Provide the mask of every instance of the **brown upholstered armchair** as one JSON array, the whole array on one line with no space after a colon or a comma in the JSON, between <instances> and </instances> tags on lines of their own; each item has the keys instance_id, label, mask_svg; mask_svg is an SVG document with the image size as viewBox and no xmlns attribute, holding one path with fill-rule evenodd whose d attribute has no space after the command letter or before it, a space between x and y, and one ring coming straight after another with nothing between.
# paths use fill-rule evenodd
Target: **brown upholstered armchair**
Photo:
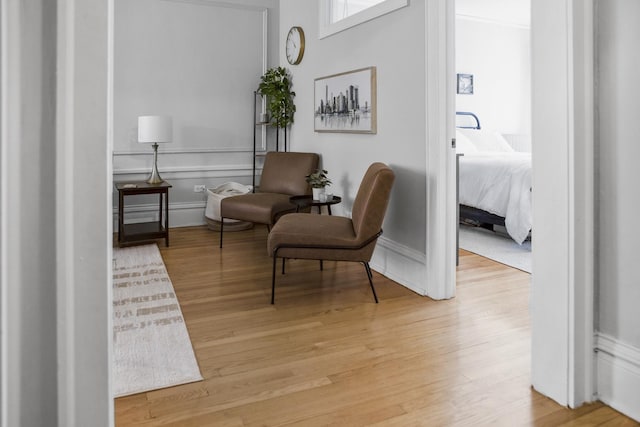
<instances>
[{"instance_id":1,"label":"brown upholstered armchair","mask_svg":"<svg viewBox=\"0 0 640 427\"><path fill-rule=\"evenodd\" d=\"M372 274L369 264L377 239L383 233L381 228L390 196L391 189L395 178L393 171L387 166L381 163L374 163L367 170L355 198L352 211L352 219L345 217L299 213L288 214L280 219L271 230L268 239L268 254L273 257L272 286L272 294L271 303L274 303L275 292L276 258L283 258L283 274L284 272L284 260L288 258L297 259L328 260L362 262L365 268L376 304L378 300L372 280Z\"/></svg>"},{"instance_id":2,"label":"brown upholstered armchair","mask_svg":"<svg viewBox=\"0 0 640 427\"><path fill-rule=\"evenodd\" d=\"M264 224L271 228L282 214L295 211L297 207L289 202L290 196L310 194L311 191L305 177L318 167L319 157L316 153L282 152L267 152L265 159L260 182L259 192L223 198L220 205L221 214L220 233L220 248L222 248L224 223L225 218Z\"/></svg>"}]
</instances>

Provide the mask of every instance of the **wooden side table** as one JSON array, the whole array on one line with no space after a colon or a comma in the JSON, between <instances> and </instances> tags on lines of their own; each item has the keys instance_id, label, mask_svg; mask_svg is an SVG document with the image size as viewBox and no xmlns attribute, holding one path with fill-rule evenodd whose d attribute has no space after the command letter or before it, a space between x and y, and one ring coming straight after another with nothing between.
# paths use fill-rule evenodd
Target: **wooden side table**
<instances>
[{"instance_id":1,"label":"wooden side table","mask_svg":"<svg viewBox=\"0 0 640 427\"><path fill-rule=\"evenodd\" d=\"M143 241L147 241L161 238L165 238L165 245L169 247L169 229L168 190L173 186L166 181L158 184L150 184L144 181L137 181L135 182L116 182L115 186L119 194L118 225L118 246L124 246L133 243ZM158 194L159 198L158 213L158 220L149 222L125 224L124 219L125 196L143 195L145 194Z\"/></svg>"}]
</instances>

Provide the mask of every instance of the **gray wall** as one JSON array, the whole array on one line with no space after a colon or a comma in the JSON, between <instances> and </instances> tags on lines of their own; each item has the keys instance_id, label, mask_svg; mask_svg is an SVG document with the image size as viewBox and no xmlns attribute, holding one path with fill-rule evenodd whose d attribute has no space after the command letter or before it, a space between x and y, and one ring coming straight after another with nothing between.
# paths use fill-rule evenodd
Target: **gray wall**
<instances>
[{"instance_id":1,"label":"gray wall","mask_svg":"<svg viewBox=\"0 0 640 427\"><path fill-rule=\"evenodd\" d=\"M640 55L636 54L640 32L637 22L640 12L640 2L633 0L618 0L614 2L599 1L597 18L598 86L598 125L597 144L598 156L596 164L598 169L597 191L598 203L598 291L599 303L598 330L640 349L640 277L638 270L640 231L638 224L638 213L640 209L640 192L638 188L640 173L638 168L640 124L638 117L640 110L640 94L636 82L637 72L640 68Z\"/></svg>"},{"instance_id":2,"label":"gray wall","mask_svg":"<svg viewBox=\"0 0 640 427\"><path fill-rule=\"evenodd\" d=\"M292 71L297 110L292 132L292 148L296 151L311 151L321 153L323 167L328 170L333 183L330 191L343 196L343 203L335 207L336 212L350 214L351 204L366 169L371 162L379 161L389 164L397 175L384 227L384 237L424 255L426 230L426 178L425 37L425 2L410 2L409 6L320 40L317 36L319 27L317 4L310 8L306 1L282 0L281 5L281 46L289 28L294 25L302 26L306 35L305 56L299 65L289 67ZM377 134L314 133L314 79L369 66L377 66Z\"/></svg>"},{"instance_id":3,"label":"gray wall","mask_svg":"<svg viewBox=\"0 0 640 427\"><path fill-rule=\"evenodd\" d=\"M266 67L277 65L278 52L278 2L274 0L249 0L226 3L213 1L115 0L114 59L114 141L113 150L114 180L143 180L149 175L152 163L152 145L137 143L137 117L143 115L169 115L173 117L174 131L173 142L159 146L158 166L161 176L173 185L170 194L170 227L204 223L205 194L193 192L194 185L204 184L208 189L229 181L251 184L253 139L253 94ZM156 216L155 198L127 198L127 221ZM263 136L259 131L259 145ZM117 209L117 196L113 207Z\"/></svg>"},{"instance_id":4,"label":"gray wall","mask_svg":"<svg viewBox=\"0 0 640 427\"><path fill-rule=\"evenodd\" d=\"M301 26L305 33L305 54L300 65L289 66L282 51L279 61L291 70L297 110L291 133L291 150L321 153L321 166L328 171L333 184L330 191L343 197L343 202L331 209L340 215L350 216L353 201L365 171L371 163L378 161L388 164L395 172L396 178L383 228L384 233L378 241L371 263L375 270L422 295L429 293L435 297L435 279L431 282L427 270L427 207L426 197L428 180L437 186L437 177L427 178L426 73L426 19L425 2L410 2L408 6L322 39L318 39L319 26L318 1L310 8L308 3L292 0L280 0L280 45L284 46L287 33L292 26ZM363 68L375 65L377 74L377 134L319 133L314 131L314 79Z\"/></svg>"},{"instance_id":5,"label":"gray wall","mask_svg":"<svg viewBox=\"0 0 640 427\"><path fill-rule=\"evenodd\" d=\"M335 185L330 190L344 197L335 212L348 215L362 176L370 163L381 160L395 169L397 180L384 229L383 248L376 252L372 265L379 271L421 293L425 292L426 179L425 70L425 5L421 2L318 41L318 3L266 0L247 0L230 4L206 1L115 0L114 141L114 180L144 180L151 168L151 147L136 143L136 119L140 114L171 114L174 118L174 143L160 145L158 165L161 175L173 185L170 194L170 227L202 224L206 195L192 192L194 185L204 184L209 188L230 181L250 184L252 159L252 94L262 73L260 51L265 42L259 27L261 9L268 10L267 66L286 65L292 74L297 112L290 136L290 150L320 152ZM315 78L372 65L377 66L378 130L377 135L319 134L313 132L313 83ZM294 25L302 26L306 35L306 54L300 66L288 66L283 47L288 29ZM157 214L156 201L140 198L128 198L124 216L130 221L154 219ZM273 133L268 131L267 140L273 144ZM114 228L117 199L114 194Z\"/></svg>"},{"instance_id":6,"label":"gray wall","mask_svg":"<svg viewBox=\"0 0 640 427\"><path fill-rule=\"evenodd\" d=\"M496 130L504 134L514 134L531 135L531 64L530 29L519 26L471 18L456 17L456 73L465 73L474 75L474 94L456 94L456 111L472 111L477 114L484 129Z\"/></svg>"},{"instance_id":7,"label":"gray wall","mask_svg":"<svg viewBox=\"0 0 640 427\"><path fill-rule=\"evenodd\" d=\"M640 3L634 0L596 1L596 82L597 109L596 114L596 236L596 302L597 391L599 399L628 415L640 421L640 315L640 281L637 267L639 256L640 229L637 224L637 214L640 209L640 192L638 188L640 173L638 169L640 122L637 117L640 107L640 95L635 81L637 71L640 67L640 57L636 54L640 31L636 21L640 15Z\"/></svg>"}]
</instances>

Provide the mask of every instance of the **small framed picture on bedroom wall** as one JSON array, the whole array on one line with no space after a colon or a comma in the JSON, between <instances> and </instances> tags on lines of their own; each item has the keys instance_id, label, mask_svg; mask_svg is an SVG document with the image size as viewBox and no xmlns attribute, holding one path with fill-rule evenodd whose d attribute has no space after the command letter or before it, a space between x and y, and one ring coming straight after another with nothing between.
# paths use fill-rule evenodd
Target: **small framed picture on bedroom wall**
<instances>
[{"instance_id":1,"label":"small framed picture on bedroom wall","mask_svg":"<svg viewBox=\"0 0 640 427\"><path fill-rule=\"evenodd\" d=\"M457 94L473 94L473 74L457 74Z\"/></svg>"}]
</instances>

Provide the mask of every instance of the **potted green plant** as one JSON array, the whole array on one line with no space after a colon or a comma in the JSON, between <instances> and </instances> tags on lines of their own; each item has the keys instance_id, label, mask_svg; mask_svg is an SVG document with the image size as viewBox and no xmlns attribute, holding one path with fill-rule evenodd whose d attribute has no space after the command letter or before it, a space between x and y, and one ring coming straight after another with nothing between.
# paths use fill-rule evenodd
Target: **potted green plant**
<instances>
[{"instance_id":1,"label":"potted green plant","mask_svg":"<svg viewBox=\"0 0 640 427\"><path fill-rule=\"evenodd\" d=\"M257 92L266 97L266 111L271 125L276 126L276 141L278 141L278 129L284 129L285 143L286 150L286 128L293 123L294 114L296 109L293 99L295 92L291 90L291 79L288 71L283 67L275 67L267 70L261 79Z\"/></svg>"},{"instance_id":2,"label":"potted green plant","mask_svg":"<svg viewBox=\"0 0 640 427\"><path fill-rule=\"evenodd\" d=\"M327 178L328 171L323 169L318 169L313 172L305 177L307 182L312 188L313 196L313 200L325 201L326 197L325 188L333 183Z\"/></svg>"}]
</instances>

